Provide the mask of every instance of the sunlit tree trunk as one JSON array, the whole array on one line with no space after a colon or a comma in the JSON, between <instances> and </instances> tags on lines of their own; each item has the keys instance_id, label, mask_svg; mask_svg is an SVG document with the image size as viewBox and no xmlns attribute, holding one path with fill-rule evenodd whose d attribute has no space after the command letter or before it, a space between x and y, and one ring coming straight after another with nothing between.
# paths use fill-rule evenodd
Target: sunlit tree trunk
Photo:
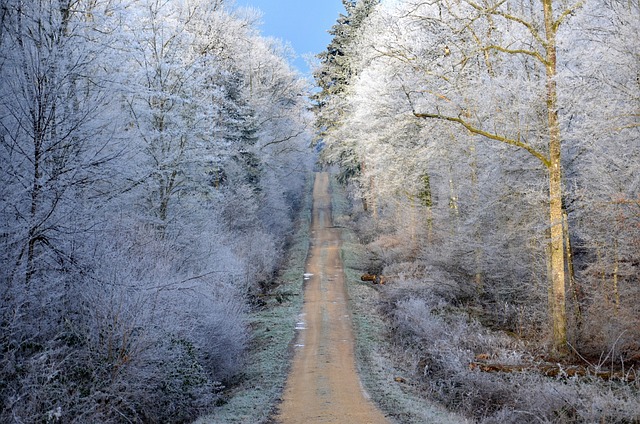
<instances>
[{"instance_id":1,"label":"sunlit tree trunk","mask_svg":"<svg viewBox=\"0 0 640 424\"><path fill-rule=\"evenodd\" d=\"M567 333L566 324L565 256L563 242L564 238L563 225L562 193L561 139L560 124L558 116L557 73L556 37L557 25L553 13L552 0L543 0L543 5L546 41L546 64L547 108L549 135L549 214L551 245L551 264L553 296L551 308L553 320L553 342L555 351L563 354L566 350Z\"/></svg>"},{"instance_id":2,"label":"sunlit tree trunk","mask_svg":"<svg viewBox=\"0 0 640 424\"><path fill-rule=\"evenodd\" d=\"M508 8L500 9L502 4L491 7L468 0L465 2L474 9L491 24L495 19L500 18L515 25L521 25L532 35L531 49L521 49L492 44L492 40L482 40L470 29L473 38L483 52L494 52L509 56L520 56L532 59L544 67L544 77L546 92L546 105L547 152L539 150L521 138L519 132L514 138L496 131L484 129L481 123L474 123L471 116L463 109L457 117L441 113L419 113L414 110L413 114L417 117L427 119L436 119L461 125L468 130L470 134L479 135L491 140L500 142L523 149L539 160L547 170L548 186L548 206L549 240L548 262L550 277L549 287L550 291L549 305L553 336L553 351L561 356L567 354L567 333L565 271L566 261L564 245L562 173L561 150L562 140L558 110L556 35L561 24L580 4L565 10L556 17L553 8L553 0L542 0L544 33L540 33L538 23L529 21L525 18L514 15ZM498 71L491 66L490 75ZM533 47L536 43L540 48Z\"/></svg>"},{"instance_id":3,"label":"sunlit tree trunk","mask_svg":"<svg viewBox=\"0 0 640 424\"><path fill-rule=\"evenodd\" d=\"M483 291L483 274L482 270L483 252L481 245L481 232L480 223L476 223L473 231L474 235L474 241L476 245L474 251L474 282L479 293ZM473 204L476 208L479 206L480 196L478 185L478 160L476 144L475 140L472 140L470 145L471 163L471 173L472 195Z\"/></svg>"}]
</instances>

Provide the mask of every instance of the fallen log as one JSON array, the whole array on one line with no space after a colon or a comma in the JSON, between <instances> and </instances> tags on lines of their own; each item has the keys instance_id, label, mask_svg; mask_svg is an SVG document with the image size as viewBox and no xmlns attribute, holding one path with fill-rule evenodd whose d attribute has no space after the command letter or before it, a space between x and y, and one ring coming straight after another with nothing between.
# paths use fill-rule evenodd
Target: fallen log
<instances>
[{"instance_id":1,"label":"fallen log","mask_svg":"<svg viewBox=\"0 0 640 424\"><path fill-rule=\"evenodd\" d=\"M549 377L596 377L605 380L615 380L627 382L634 382L636 379L636 373L633 369L626 373L615 371L605 371L583 366L575 365L567 365L546 363L534 364L520 364L514 365L494 363L472 362L468 365L471 370L478 370L484 372L501 372L505 373L524 372L536 372Z\"/></svg>"},{"instance_id":2,"label":"fallen log","mask_svg":"<svg viewBox=\"0 0 640 424\"><path fill-rule=\"evenodd\" d=\"M369 281L373 283L374 284L385 284L386 280L385 280L384 276L371 274L363 274L361 277L361 281Z\"/></svg>"}]
</instances>

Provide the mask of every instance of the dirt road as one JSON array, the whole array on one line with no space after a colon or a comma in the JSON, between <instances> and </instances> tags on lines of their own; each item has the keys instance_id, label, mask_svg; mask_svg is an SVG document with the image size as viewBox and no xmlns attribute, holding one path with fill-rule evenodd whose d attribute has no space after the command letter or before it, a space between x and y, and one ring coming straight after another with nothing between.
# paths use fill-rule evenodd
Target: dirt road
<instances>
[{"instance_id":1,"label":"dirt road","mask_svg":"<svg viewBox=\"0 0 640 424\"><path fill-rule=\"evenodd\" d=\"M306 281L303 312L296 327L299 331L293 366L287 382L277 421L283 424L332 423L375 424L388 422L366 397L355 369L354 345L351 320L349 315L344 273L340 254L341 238L339 229L333 228L328 173L318 173L314 185L311 242L305 274Z\"/></svg>"}]
</instances>

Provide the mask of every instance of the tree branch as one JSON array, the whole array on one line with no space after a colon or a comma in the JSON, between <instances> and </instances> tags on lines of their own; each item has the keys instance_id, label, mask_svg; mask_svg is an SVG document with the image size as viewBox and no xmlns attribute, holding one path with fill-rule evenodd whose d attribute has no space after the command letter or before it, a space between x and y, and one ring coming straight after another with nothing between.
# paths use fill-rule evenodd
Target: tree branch
<instances>
[{"instance_id":1,"label":"tree branch","mask_svg":"<svg viewBox=\"0 0 640 424\"><path fill-rule=\"evenodd\" d=\"M548 66L548 61L539 53L534 51L523 49L511 49L505 48L501 46L495 45L490 45L483 47L483 50L496 50L504 53L513 54L522 54L526 55L531 56L539 60L543 65Z\"/></svg>"},{"instance_id":2,"label":"tree branch","mask_svg":"<svg viewBox=\"0 0 640 424\"><path fill-rule=\"evenodd\" d=\"M289 141L299 136L305 132L306 131L306 127L304 127L304 128L295 133L293 133L281 139L275 139L267 143L260 147L261 152L263 150L267 147L271 145L278 144Z\"/></svg>"},{"instance_id":3,"label":"tree branch","mask_svg":"<svg viewBox=\"0 0 640 424\"><path fill-rule=\"evenodd\" d=\"M542 162L548 169L551 165L551 161L543 154L539 152L531 146L517 139L513 139L508 137L490 133L481 129L477 128L459 117L454 117L438 114L419 113L414 111L413 115L419 118L426 119L437 119L457 123L466 128L469 132L486 137L487 138L518 147L525 150Z\"/></svg>"},{"instance_id":4,"label":"tree branch","mask_svg":"<svg viewBox=\"0 0 640 424\"><path fill-rule=\"evenodd\" d=\"M481 6L471 1L467 0L467 3L475 9L481 12L488 14L502 17L513 22L519 23L529 30L529 31L533 36L540 44L544 46L546 44L538 31L532 23L528 22L523 19L518 17L502 11L497 9L505 2L501 2L489 9Z\"/></svg>"},{"instance_id":5,"label":"tree branch","mask_svg":"<svg viewBox=\"0 0 640 424\"><path fill-rule=\"evenodd\" d=\"M553 27L554 31L557 31L559 27L564 21L567 17L583 6L585 0L581 0L578 2L573 6L567 9L558 17L553 24Z\"/></svg>"}]
</instances>

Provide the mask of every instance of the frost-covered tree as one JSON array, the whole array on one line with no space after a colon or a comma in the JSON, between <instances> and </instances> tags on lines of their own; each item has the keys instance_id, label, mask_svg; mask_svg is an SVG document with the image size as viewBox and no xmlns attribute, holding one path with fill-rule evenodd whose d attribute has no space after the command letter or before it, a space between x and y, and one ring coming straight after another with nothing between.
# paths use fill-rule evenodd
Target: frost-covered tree
<instances>
[{"instance_id":1,"label":"frost-covered tree","mask_svg":"<svg viewBox=\"0 0 640 424\"><path fill-rule=\"evenodd\" d=\"M251 17L226 9L221 1L39 1L5 0L0 3L0 158L1 328L0 390L2 422L185 422L212 408L223 386L241 370L249 336L245 318L255 293L268 286L290 232L312 157L305 149L310 141L307 83L288 65L286 53L276 41L260 38Z\"/></svg>"},{"instance_id":2,"label":"frost-covered tree","mask_svg":"<svg viewBox=\"0 0 640 424\"><path fill-rule=\"evenodd\" d=\"M575 252L575 286L572 295L581 307L576 318L582 325L580 338L590 351L600 349L602 345L632 357L638 349L632 340L638 338L633 316L637 316L637 282L639 267L638 198L640 191L637 169L640 165L639 137L640 87L638 72L640 61L640 48L636 42L640 23L640 4L636 2L603 1L586 3L567 30L561 49L567 57L567 66L560 75L561 86L560 97L567 117L566 130L572 140L566 156L566 183L572 190L567 206L572 227L572 246Z\"/></svg>"},{"instance_id":3,"label":"frost-covered tree","mask_svg":"<svg viewBox=\"0 0 640 424\"><path fill-rule=\"evenodd\" d=\"M379 1L375 0L362 0L356 1L342 0L347 15L340 15L336 23L329 32L334 37L325 51L318 55L319 64L313 75L320 90L314 97L316 103L316 126L318 130L320 140L324 146L323 153L323 160L328 163L341 163L341 169L339 178L343 183L358 174L363 159L356 157L353 147L335 135L343 124L344 111L347 106L346 99L352 79L358 74L358 67L356 61L356 51L362 27L367 17L372 13Z\"/></svg>"},{"instance_id":4,"label":"frost-covered tree","mask_svg":"<svg viewBox=\"0 0 640 424\"><path fill-rule=\"evenodd\" d=\"M107 146L113 139L109 113L105 113L113 99L107 85L102 83L108 66L97 54L97 40L108 40L111 31L103 16L110 11L110 2L51 1L52 2L3 1L2 55L1 148L3 198L2 221L5 244L6 263L12 265L3 268L10 283L30 286L37 274L60 267L64 268L73 264L73 252L68 243L71 235L79 233L88 224L68 218L84 213L79 197L91 195L92 185L101 179L100 166L110 158Z\"/></svg>"},{"instance_id":5,"label":"frost-covered tree","mask_svg":"<svg viewBox=\"0 0 640 424\"><path fill-rule=\"evenodd\" d=\"M633 211L638 186L632 174L637 160L633 143L637 130L637 49L633 34L638 5L596 2L571 4L562 2L424 2L404 1L381 6L363 25L357 50L351 52L350 63L357 63L358 70L341 102L342 128L334 132L366 166L360 171L360 195L377 204L371 214L382 214L387 225L414 238L416 218L399 218L401 212L420 208L425 237L436 245L423 253L431 261L475 283L477 289L517 305L536 305L526 317L537 328L549 286L547 318L552 322L553 351L567 353L567 326L575 324L586 299L579 286L594 270L608 282L611 304L615 305L623 268L626 282L638 277L631 254L620 255L622 250L632 252L638 237L629 230L638 217ZM608 174L625 190L615 189L601 180ZM627 230L608 232L613 221ZM566 314L568 293L573 314ZM416 258L415 252L404 253L405 258ZM572 342L582 335L573 331ZM596 232L594 222L603 224ZM404 227L405 219L414 223Z\"/></svg>"},{"instance_id":6,"label":"frost-covered tree","mask_svg":"<svg viewBox=\"0 0 640 424\"><path fill-rule=\"evenodd\" d=\"M116 30L112 17L119 16L119 3L114 1L3 1L0 101L0 157L2 196L0 204L0 240L2 247L0 273L3 358L0 367L2 375L2 420L42 421L56 406L47 402L61 393L55 390L45 391L46 383L61 378L59 371L74 360L69 328L83 308L80 295L85 288L83 280L89 273L82 246L94 227L110 186L110 167L118 158L120 136L116 132L117 89L111 78L113 50L105 47L112 43Z\"/></svg>"},{"instance_id":7,"label":"frost-covered tree","mask_svg":"<svg viewBox=\"0 0 640 424\"><path fill-rule=\"evenodd\" d=\"M480 102L459 98L439 109L436 105L415 106L414 113L418 118L435 119L458 125L470 132L487 139L504 143L526 151L539 161L546 169L549 186L550 267L551 281L550 307L553 324L554 349L560 352L566 352L566 340L565 259L562 203L562 140L557 87L557 37L559 28L576 7L564 7L545 0L540 8L516 3L511 8L504 4L464 2L460 7L442 3L437 11L439 15L445 14L441 25L457 27L477 44L474 50L468 50L470 46L450 56L450 46L442 55L453 62L454 73L456 64L467 66L467 60L483 62L489 80L498 80L500 85L512 84L512 91L519 85L540 93L537 102L542 105L546 115L544 132L540 131L538 124L534 121L533 131L510 119L499 122L491 121L489 117L480 117L484 105ZM438 91L434 94L450 98L449 90ZM434 12L426 17L439 24ZM539 138L546 138L546 143L539 143ZM476 75L472 76L471 84L475 83Z\"/></svg>"}]
</instances>

